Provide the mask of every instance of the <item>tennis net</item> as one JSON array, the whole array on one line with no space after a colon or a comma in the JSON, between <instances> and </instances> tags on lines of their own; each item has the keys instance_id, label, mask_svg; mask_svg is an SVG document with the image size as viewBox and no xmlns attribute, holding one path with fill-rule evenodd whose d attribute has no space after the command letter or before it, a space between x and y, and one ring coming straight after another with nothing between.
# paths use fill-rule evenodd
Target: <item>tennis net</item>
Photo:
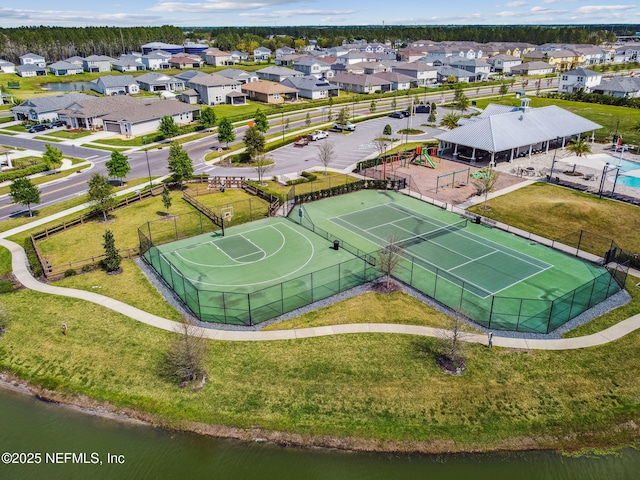
<instances>
[{"instance_id":1,"label":"tennis net","mask_svg":"<svg viewBox=\"0 0 640 480\"><path fill-rule=\"evenodd\" d=\"M445 226L423 234L415 236L397 243L397 246L402 249L406 249L411 246L428 241L447 234L461 230L467 226L468 219L464 218L458 222L451 224Z\"/></svg>"}]
</instances>

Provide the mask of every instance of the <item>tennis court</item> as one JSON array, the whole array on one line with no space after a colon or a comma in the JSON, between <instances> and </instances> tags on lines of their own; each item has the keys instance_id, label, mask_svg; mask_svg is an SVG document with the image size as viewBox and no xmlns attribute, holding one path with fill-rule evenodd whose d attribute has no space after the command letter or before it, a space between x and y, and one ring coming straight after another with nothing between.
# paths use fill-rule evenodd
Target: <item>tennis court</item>
<instances>
[{"instance_id":1,"label":"tennis court","mask_svg":"<svg viewBox=\"0 0 640 480\"><path fill-rule=\"evenodd\" d=\"M380 249L392 242L401 247L403 259L394 272L395 277L489 328L537 332L549 332L619 290L619 286L606 269L558 251L502 231L475 224L455 214L398 193L385 191L363 191L335 198L304 204L302 219L368 251Z\"/></svg>"}]
</instances>

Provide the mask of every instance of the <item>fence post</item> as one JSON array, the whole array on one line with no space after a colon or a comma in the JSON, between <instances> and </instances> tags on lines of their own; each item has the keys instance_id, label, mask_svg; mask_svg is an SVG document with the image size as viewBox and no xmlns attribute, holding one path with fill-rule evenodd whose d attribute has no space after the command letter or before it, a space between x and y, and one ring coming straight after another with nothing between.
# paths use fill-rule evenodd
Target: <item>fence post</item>
<instances>
[{"instance_id":1,"label":"fence post","mask_svg":"<svg viewBox=\"0 0 640 480\"><path fill-rule=\"evenodd\" d=\"M576 256L579 256L579 253L582 239L583 231L584 230L580 230L580 234L579 236L578 243L577 247Z\"/></svg>"}]
</instances>

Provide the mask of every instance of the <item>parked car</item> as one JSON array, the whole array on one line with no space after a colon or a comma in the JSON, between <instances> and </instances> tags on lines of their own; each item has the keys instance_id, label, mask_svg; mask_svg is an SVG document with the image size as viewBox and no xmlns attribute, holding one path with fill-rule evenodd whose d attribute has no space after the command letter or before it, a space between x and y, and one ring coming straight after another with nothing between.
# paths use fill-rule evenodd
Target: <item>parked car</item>
<instances>
[{"instance_id":1,"label":"parked car","mask_svg":"<svg viewBox=\"0 0 640 480\"><path fill-rule=\"evenodd\" d=\"M402 116L406 118L407 117L411 116L409 109L408 109L398 112L402 114Z\"/></svg>"},{"instance_id":2,"label":"parked car","mask_svg":"<svg viewBox=\"0 0 640 480\"><path fill-rule=\"evenodd\" d=\"M404 115L400 112L397 111L387 115L392 118L396 118L400 119L404 118Z\"/></svg>"},{"instance_id":3,"label":"parked car","mask_svg":"<svg viewBox=\"0 0 640 480\"><path fill-rule=\"evenodd\" d=\"M346 131L355 131L356 127L355 125L350 122L346 122L346 124L342 124L336 123L333 124L333 128L337 130Z\"/></svg>"},{"instance_id":4,"label":"parked car","mask_svg":"<svg viewBox=\"0 0 640 480\"><path fill-rule=\"evenodd\" d=\"M325 131L321 130L317 130L308 135L308 137L311 141L315 141L326 138L328 137L328 133Z\"/></svg>"},{"instance_id":5,"label":"parked car","mask_svg":"<svg viewBox=\"0 0 640 480\"><path fill-rule=\"evenodd\" d=\"M51 122L47 125L47 128L51 129L53 128L65 126L66 124L64 121L60 120L56 120Z\"/></svg>"},{"instance_id":6,"label":"parked car","mask_svg":"<svg viewBox=\"0 0 640 480\"><path fill-rule=\"evenodd\" d=\"M36 124L38 125L34 125L27 131L30 133L36 133L41 132L46 130L47 128L45 125L41 124Z\"/></svg>"}]
</instances>

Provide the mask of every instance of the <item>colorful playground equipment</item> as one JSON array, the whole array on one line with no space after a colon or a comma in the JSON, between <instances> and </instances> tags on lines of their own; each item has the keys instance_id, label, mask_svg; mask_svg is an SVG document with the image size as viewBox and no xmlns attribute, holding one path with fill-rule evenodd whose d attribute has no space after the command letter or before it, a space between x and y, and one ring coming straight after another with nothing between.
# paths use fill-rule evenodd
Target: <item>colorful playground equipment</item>
<instances>
[{"instance_id":1,"label":"colorful playground equipment","mask_svg":"<svg viewBox=\"0 0 640 480\"><path fill-rule=\"evenodd\" d=\"M420 146L418 146L415 151L415 155L412 161L413 164L427 166L435 169L436 165L433 160L431 156L427 153L427 149ZM435 154L436 147L431 147L431 153Z\"/></svg>"},{"instance_id":2,"label":"colorful playground equipment","mask_svg":"<svg viewBox=\"0 0 640 480\"><path fill-rule=\"evenodd\" d=\"M434 156L436 152L436 147L429 147L429 153L426 147L419 146L414 149L398 152L391 155L377 157L375 165L382 165L383 171L386 171L388 164L392 169L395 167L407 167L411 164L424 166L436 169L436 164L432 156Z\"/></svg>"}]
</instances>

